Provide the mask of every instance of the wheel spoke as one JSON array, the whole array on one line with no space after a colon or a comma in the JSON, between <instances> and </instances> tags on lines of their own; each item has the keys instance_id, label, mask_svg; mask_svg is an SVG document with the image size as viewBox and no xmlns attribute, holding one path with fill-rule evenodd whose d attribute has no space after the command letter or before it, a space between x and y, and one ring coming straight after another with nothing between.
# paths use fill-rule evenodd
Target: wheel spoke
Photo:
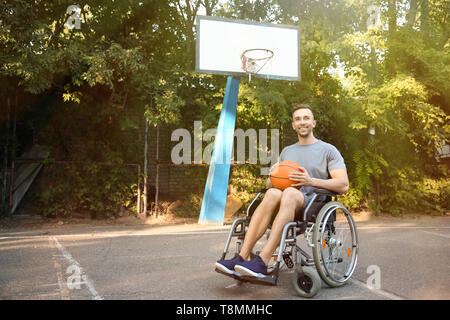
<instances>
[{"instance_id":1,"label":"wheel spoke","mask_svg":"<svg viewBox=\"0 0 450 320\"><path fill-rule=\"evenodd\" d=\"M326 204L319 214L316 222L317 226L314 230L313 237L314 243L318 244L313 248L315 263L319 273L324 281L332 286L337 286L342 284L349 279L354 270L357 259L357 239L355 226L350 214L342 205L336 202Z\"/></svg>"}]
</instances>

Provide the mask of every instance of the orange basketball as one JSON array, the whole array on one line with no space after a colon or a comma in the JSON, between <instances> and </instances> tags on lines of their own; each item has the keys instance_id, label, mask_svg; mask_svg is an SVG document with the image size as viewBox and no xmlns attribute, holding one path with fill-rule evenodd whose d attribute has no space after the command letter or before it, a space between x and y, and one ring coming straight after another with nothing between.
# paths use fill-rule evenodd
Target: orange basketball
<instances>
[{"instance_id":1,"label":"orange basketball","mask_svg":"<svg viewBox=\"0 0 450 320\"><path fill-rule=\"evenodd\" d=\"M292 161L287 160L281 162L277 164L271 169L270 173L270 177L273 187L278 189L283 190L289 187L293 184L297 183L297 182L289 179L289 173L297 171L303 171L300 169L300 165Z\"/></svg>"}]
</instances>

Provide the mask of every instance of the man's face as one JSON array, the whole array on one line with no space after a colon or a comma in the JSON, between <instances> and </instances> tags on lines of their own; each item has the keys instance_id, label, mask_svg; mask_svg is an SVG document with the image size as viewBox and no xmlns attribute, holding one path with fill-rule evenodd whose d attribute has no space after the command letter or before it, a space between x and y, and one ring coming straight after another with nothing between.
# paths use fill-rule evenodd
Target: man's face
<instances>
[{"instance_id":1,"label":"man's face","mask_svg":"<svg viewBox=\"0 0 450 320\"><path fill-rule=\"evenodd\" d=\"M293 114L293 120L292 124L293 128L297 133L300 136L304 138L308 137L312 132L313 128L315 128L316 124L316 122L312 113L309 109L297 109Z\"/></svg>"}]
</instances>

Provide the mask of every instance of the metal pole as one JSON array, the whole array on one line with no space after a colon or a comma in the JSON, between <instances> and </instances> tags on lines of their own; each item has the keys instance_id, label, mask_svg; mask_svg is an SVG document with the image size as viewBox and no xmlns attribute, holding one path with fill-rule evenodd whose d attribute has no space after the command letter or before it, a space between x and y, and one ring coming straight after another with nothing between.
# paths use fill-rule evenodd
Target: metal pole
<instances>
[{"instance_id":1,"label":"metal pole","mask_svg":"<svg viewBox=\"0 0 450 320\"><path fill-rule=\"evenodd\" d=\"M159 187L159 125L157 125L157 132L156 151L156 175L155 188L156 186L155 195L155 216L158 217L159 211L158 203Z\"/></svg>"},{"instance_id":2,"label":"metal pole","mask_svg":"<svg viewBox=\"0 0 450 320\"><path fill-rule=\"evenodd\" d=\"M3 177L2 198L2 202L1 213L6 215L7 209L6 203L7 183L8 161L8 152L9 138L10 116L10 99L8 96L7 101L7 125L5 141L4 149L3 170Z\"/></svg>"},{"instance_id":3,"label":"metal pole","mask_svg":"<svg viewBox=\"0 0 450 320\"><path fill-rule=\"evenodd\" d=\"M137 216L140 216L141 210L141 192L140 179L141 169L140 165L138 165L137 186L137 202L136 206Z\"/></svg>"},{"instance_id":4,"label":"metal pole","mask_svg":"<svg viewBox=\"0 0 450 320\"><path fill-rule=\"evenodd\" d=\"M198 224L217 225L223 225L229 177L232 152L234 140L234 134L239 85L239 78L228 76L226 89L218 125L207 179L203 198L199 220Z\"/></svg>"},{"instance_id":5,"label":"metal pole","mask_svg":"<svg viewBox=\"0 0 450 320\"><path fill-rule=\"evenodd\" d=\"M10 184L9 199L8 216L10 216L12 215L13 199L14 181L14 171L15 163L14 158L11 163L10 176Z\"/></svg>"}]
</instances>

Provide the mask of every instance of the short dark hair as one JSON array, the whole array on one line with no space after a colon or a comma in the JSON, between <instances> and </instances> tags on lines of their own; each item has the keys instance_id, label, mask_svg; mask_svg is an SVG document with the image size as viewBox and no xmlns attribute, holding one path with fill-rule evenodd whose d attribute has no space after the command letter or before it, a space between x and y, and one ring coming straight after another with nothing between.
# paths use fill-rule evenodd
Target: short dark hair
<instances>
[{"instance_id":1,"label":"short dark hair","mask_svg":"<svg viewBox=\"0 0 450 320\"><path fill-rule=\"evenodd\" d=\"M293 106L291 110L291 117L293 116L294 112L300 109L309 109L313 115L314 117L314 114L312 108L307 104L297 104Z\"/></svg>"}]
</instances>

